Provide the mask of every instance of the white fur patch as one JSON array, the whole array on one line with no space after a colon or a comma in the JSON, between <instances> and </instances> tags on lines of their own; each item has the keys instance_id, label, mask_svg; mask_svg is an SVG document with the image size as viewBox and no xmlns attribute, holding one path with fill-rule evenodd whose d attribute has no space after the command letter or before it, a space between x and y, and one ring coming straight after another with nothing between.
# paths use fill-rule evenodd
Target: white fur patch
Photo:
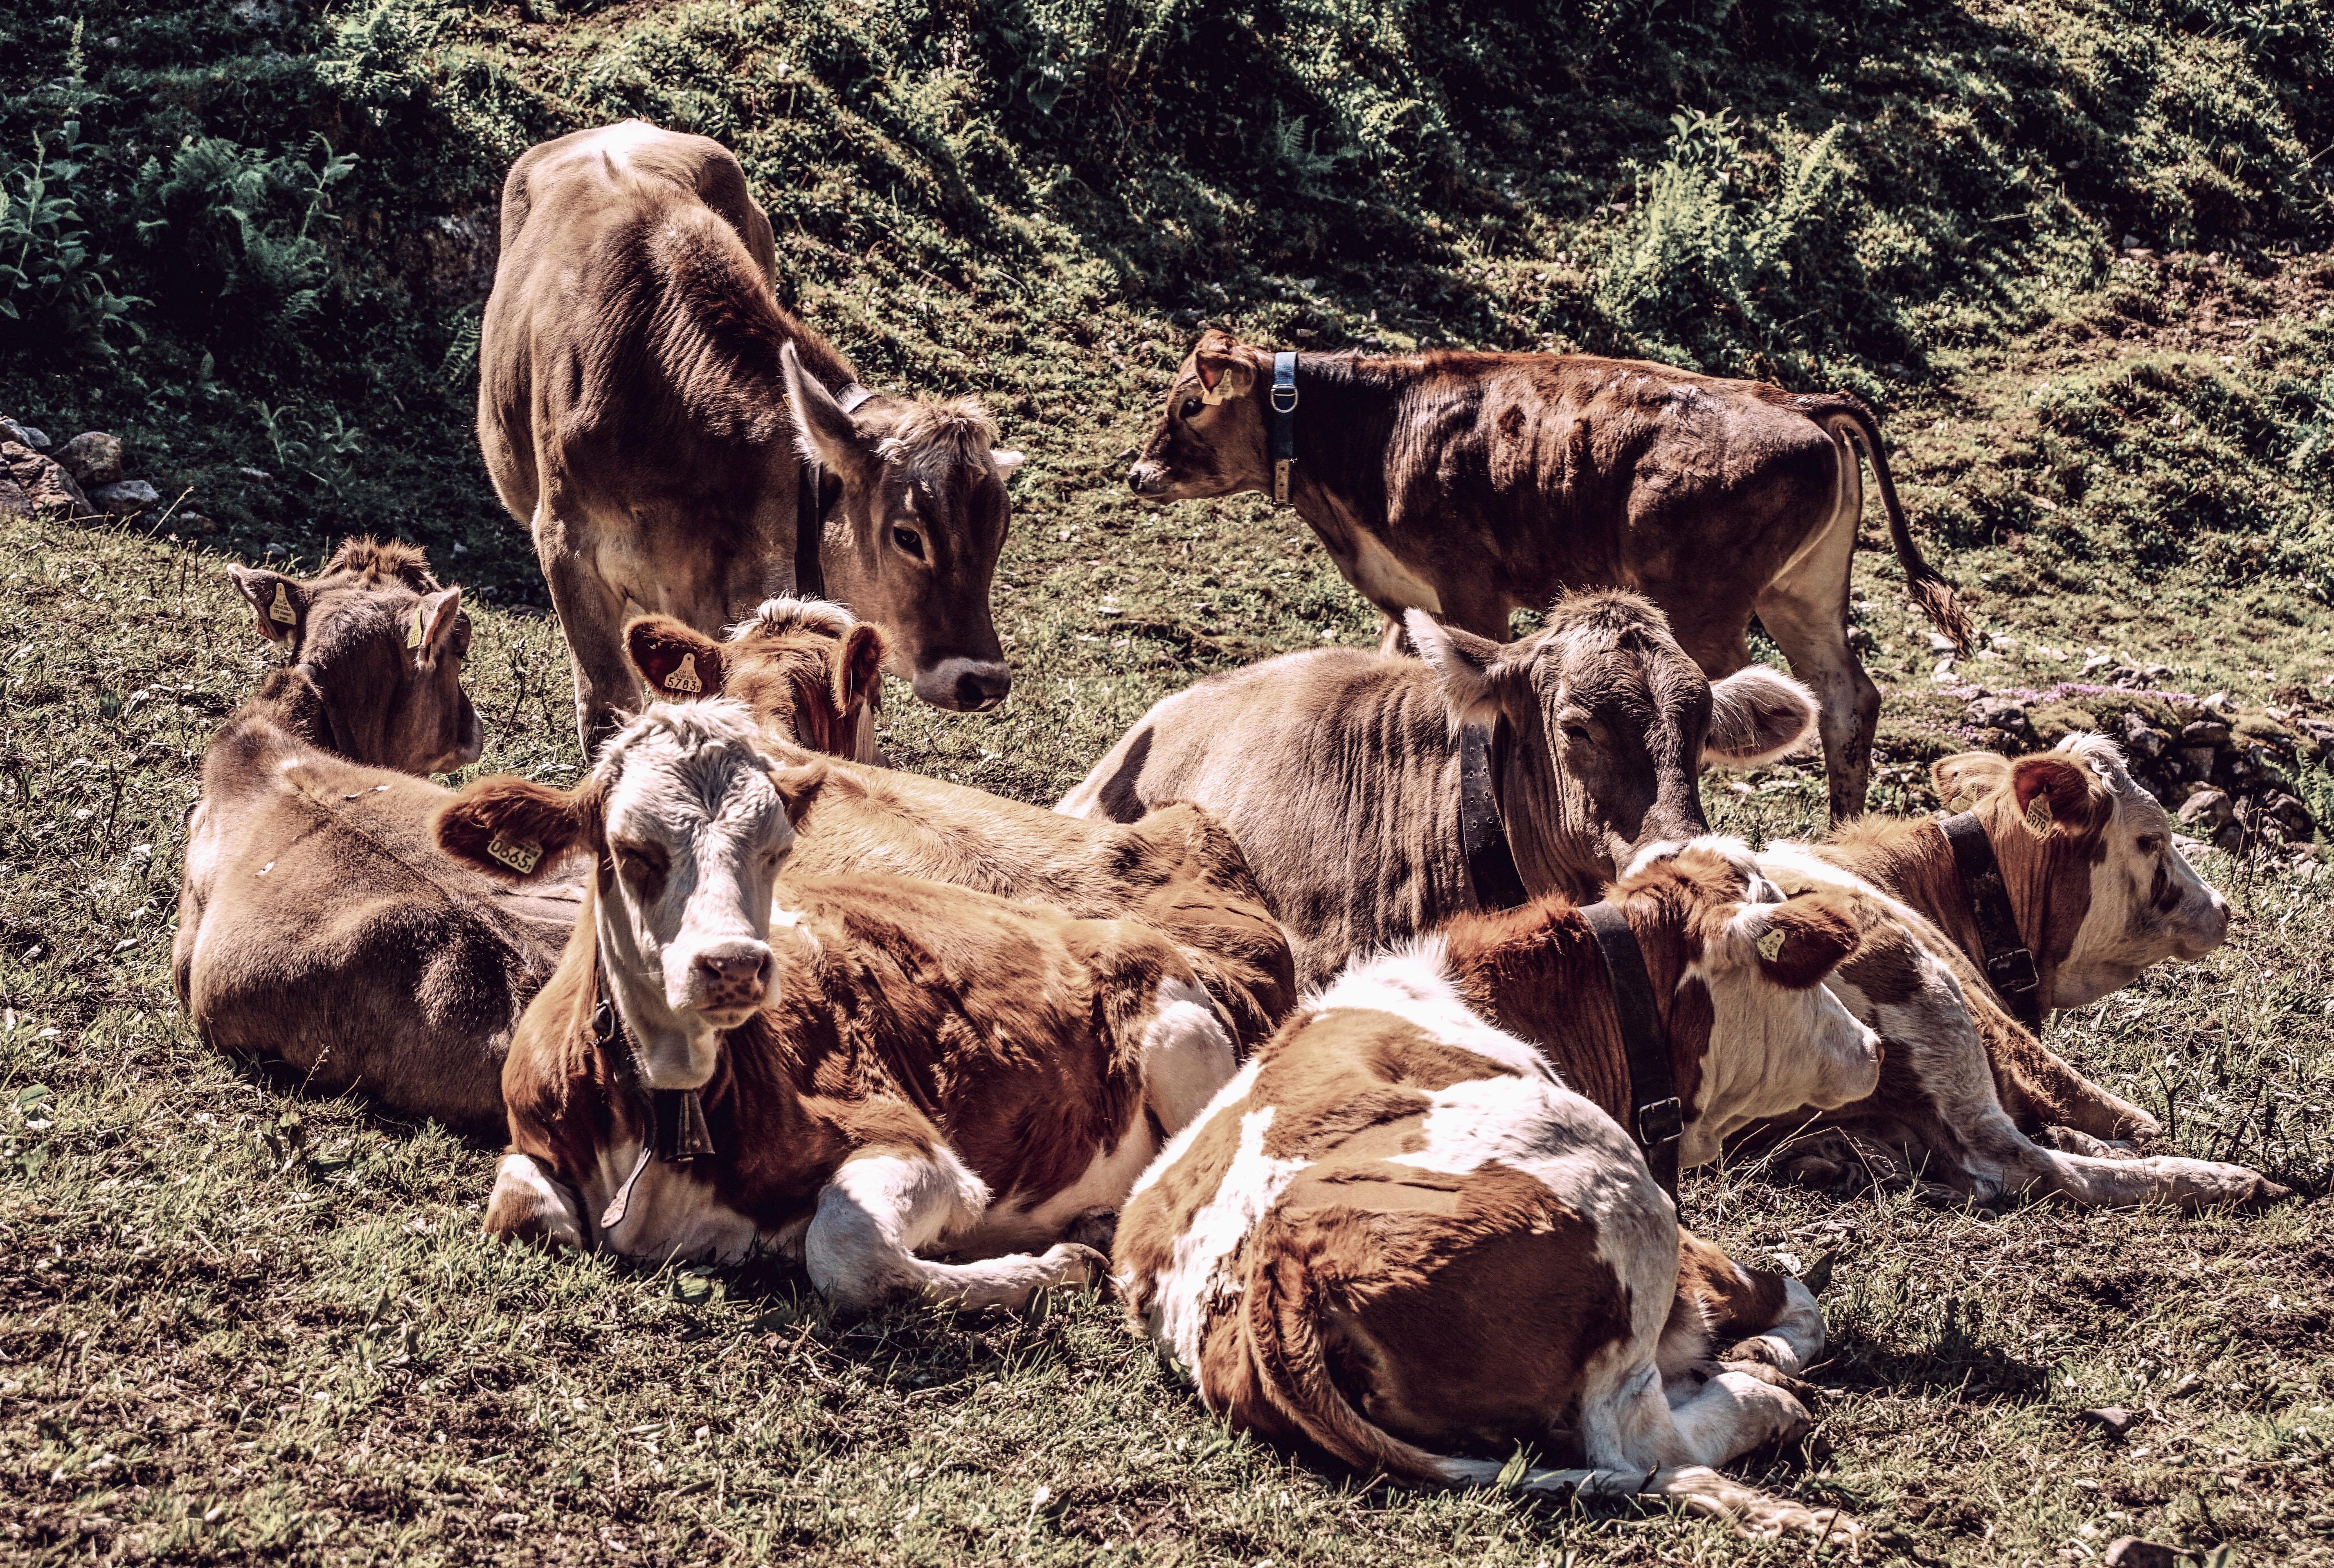
<instances>
[{"instance_id":1,"label":"white fur patch","mask_svg":"<svg viewBox=\"0 0 2334 1568\"><path fill-rule=\"evenodd\" d=\"M1439 937L1427 936L1380 956L1359 959L1308 1004L1307 1011L1325 1012L1343 1008L1368 1009L1396 1015L1437 1040L1473 1053L1516 1072L1553 1082L1558 1080L1554 1067L1538 1049L1485 1021L1469 1006L1450 973L1446 948Z\"/></svg>"},{"instance_id":2,"label":"white fur patch","mask_svg":"<svg viewBox=\"0 0 2334 1568\"><path fill-rule=\"evenodd\" d=\"M1277 1108L1268 1106L1241 1114L1239 1147L1214 1194L1192 1214L1175 1239L1172 1263L1160 1275L1147 1319L1153 1342L1169 1350L1187 1374L1196 1379L1209 1317L1215 1305L1238 1294L1241 1286L1232 1265L1245 1240L1307 1163L1302 1160L1270 1159L1262 1151ZM1254 1063L1243 1076L1253 1083ZM1214 1113L1233 1114L1232 1106ZM1162 1165L1175 1153L1172 1145Z\"/></svg>"}]
</instances>

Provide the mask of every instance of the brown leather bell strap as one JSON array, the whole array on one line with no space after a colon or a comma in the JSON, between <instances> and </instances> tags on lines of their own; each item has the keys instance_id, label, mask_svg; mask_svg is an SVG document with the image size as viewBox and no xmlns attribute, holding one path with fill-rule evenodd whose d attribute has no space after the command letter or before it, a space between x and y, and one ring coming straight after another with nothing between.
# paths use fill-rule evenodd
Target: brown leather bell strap
<instances>
[{"instance_id":1,"label":"brown leather bell strap","mask_svg":"<svg viewBox=\"0 0 2334 1568\"><path fill-rule=\"evenodd\" d=\"M1460 821L1467 873L1479 909L1499 910L1518 907L1528 899L1505 829L1494 784L1498 757L1507 737L1504 716L1494 726L1463 725L1458 736L1460 756Z\"/></svg>"},{"instance_id":2,"label":"brown leather bell strap","mask_svg":"<svg viewBox=\"0 0 2334 1568\"><path fill-rule=\"evenodd\" d=\"M2021 936L1991 840L1975 812L1946 816L1938 822L1950 846L1981 945L1982 967L1990 986L2022 1025L2033 1032L2041 1028L2043 1011L2038 965Z\"/></svg>"},{"instance_id":3,"label":"brown leather bell strap","mask_svg":"<svg viewBox=\"0 0 2334 1568\"><path fill-rule=\"evenodd\" d=\"M1631 1130L1655 1180L1677 1206L1683 1109L1675 1090L1670 1043L1638 940L1620 910L1608 901L1581 909L1598 946L1609 981L1630 1080Z\"/></svg>"},{"instance_id":4,"label":"brown leather bell strap","mask_svg":"<svg viewBox=\"0 0 2334 1568\"><path fill-rule=\"evenodd\" d=\"M639 1062L620 1011L602 991L600 966L595 962L593 979L594 996L588 1033L594 1045L610 1060L610 1078L637 1100L645 1097L648 1111L646 1135L634 1167L600 1217L601 1229L612 1229L625 1218L634 1188L652 1157L660 1163L680 1163L717 1155L699 1090L645 1090L641 1086Z\"/></svg>"}]
</instances>

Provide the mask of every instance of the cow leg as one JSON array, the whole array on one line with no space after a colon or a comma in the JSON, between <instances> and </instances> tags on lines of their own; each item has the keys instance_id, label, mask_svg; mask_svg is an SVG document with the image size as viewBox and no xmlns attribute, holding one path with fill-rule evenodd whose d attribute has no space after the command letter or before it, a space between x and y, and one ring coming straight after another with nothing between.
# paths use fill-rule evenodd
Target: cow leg
<instances>
[{"instance_id":1,"label":"cow leg","mask_svg":"<svg viewBox=\"0 0 2334 1568\"><path fill-rule=\"evenodd\" d=\"M486 1236L506 1241L532 1241L554 1247L587 1248L584 1227L574 1196L538 1159L512 1150L500 1159L483 1227Z\"/></svg>"},{"instance_id":2,"label":"cow leg","mask_svg":"<svg viewBox=\"0 0 2334 1568\"><path fill-rule=\"evenodd\" d=\"M936 1303L971 1308L996 1306L1018 1310L1037 1290L1059 1286L1080 1287L1104 1277L1108 1264L1091 1248L1063 1243L1039 1255L1014 1255L954 1265L926 1261L915 1252L976 1226L991 1202L988 1188L943 1144L928 1151L872 1147L851 1156L822 1191L805 1239L805 1264L815 1288L838 1311L868 1311L893 1295L916 1294Z\"/></svg>"},{"instance_id":3,"label":"cow leg","mask_svg":"<svg viewBox=\"0 0 2334 1568\"><path fill-rule=\"evenodd\" d=\"M1204 987L1171 977L1161 982L1157 1013L1143 1032L1142 1055L1144 1104L1164 1138L1172 1138L1199 1115L1236 1073L1238 1064L1232 1041L1219 1019Z\"/></svg>"},{"instance_id":4,"label":"cow leg","mask_svg":"<svg viewBox=\"0 0 2334 1568\"><path fill-rule=\"evenodd\" d=\"M1858 486L1847 492L1854 504L1838 506L1821 534L1790 561L1753 601L1762 626L1785 654L1794 676L1812 688L1819 704L1819 731L1825 755L1832 820L1836 822L1863 814L1868 787L1871 749L1880 707L1879 693L1847 644L1850 571L1862 491Z\"/></svg>"},{"instance_id":5,"label":"cow leg","mask_svg":"<svg viewBox=\"0 0 2334 1568\"><path fill-rule=\"evenodd\" d=\"M575 531L554 510L548 496L535 515L534 532L540 563L570 652L574 676L579 736L588 759L600 741L622 725L640 701L640 688L622 644L623 597L610 587L576 548Z\"/></svg>"},{"instance_id":6,"label":"cow leg","mask_svg":"<svg viewBox=\"0 0 2334 1568\"><path fill-rule=\"evenodd\" d=\"M1986 1032L1986 1047L1991 1073L2001 1105L2022 1126L2064 1125L2104 1140L2156 1136L2162 1129L2155 1116L2092 1082L2023 1029L2002 1019Z\"/></svg>"}]
</instances>

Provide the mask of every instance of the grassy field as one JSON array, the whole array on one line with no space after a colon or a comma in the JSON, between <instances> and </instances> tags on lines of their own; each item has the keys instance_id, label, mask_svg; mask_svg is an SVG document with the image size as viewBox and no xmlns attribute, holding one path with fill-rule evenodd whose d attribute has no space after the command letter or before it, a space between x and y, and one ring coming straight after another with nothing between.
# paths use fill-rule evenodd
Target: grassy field
<instances>
[{"instance_id":1,"label":"grassy field","mask_svg":"<svg viewBox=\"0 0 2334 1568\"><path fill-rule=\"evenodd\" d=\"M308 567L345 532L410 536L482 597L471 675L495 769L572 777L568 675L523 534L498 514L468 433L478 229L504 162L534 138L634 112L728 139L777 223L787 296L884 384L988 394L1027 464L996 600L1018 686L997 716L945 716L893 689L882 741L901 765L1050 801L1153 699L1209 670L1375 630L1302 525L1256 499L1145 507L1120 482L1169 374L1203 319L1297 346L1609 347L1861 392L1881 409L1914 524L1998 644L1944 682L1875 529L1857 569L1859 612L1887 698L1877 804L1929 810L1924 763L1970 743L1953 689L2049 686L2101 651L2173 667L2168 684L2334 715L2334 240L2321 147L2334 139L2334 22L2307 0L1822 5L1031 0L1022 5L250 0L147 7L103 2L0 14L0 413L126 436L133 466L211 529L0 524L0 1560L1328 1563L1807 1562L1805 1543L1751 1547L1709 1525L1615 1508L1577 1513L1492 1494L1406 1494L1307 1469L1225 1435L1099 1300L1018 1319L825 1318L796 1273L651 1271L487 1248L476 1233L495 1151L212 1057L177 1016L167 974L182 835L203 746L268 661L222 567L275 549ZM2127 1532L2250 1563L2334 1562L2328 1440L2334 1429L2334 923L2321 880L2204 856L2242 917L2223 951L2052 1024L2052 1044L2166 1121L2169 1150L2257 1165L2301 1196L2237 1217L1975 1208L1916 1190L1817 1196L1731 1169L1687 1182L1691 1222L1746 1255L1828 1275L1834 1348L1817 1438L1745 1473L1875 1525L1865 1559L1957 1564L2095 1562ZM1756 839L1814 827L1818 771L1788 764L1706 793L1714 822ZM2143 1415L2120 1442L2080 1419L2105 1403ZM35 134L53 207L26 218ZM4 268L35 253L60 268L46 284Z\"/></svg>"}]
</instances>

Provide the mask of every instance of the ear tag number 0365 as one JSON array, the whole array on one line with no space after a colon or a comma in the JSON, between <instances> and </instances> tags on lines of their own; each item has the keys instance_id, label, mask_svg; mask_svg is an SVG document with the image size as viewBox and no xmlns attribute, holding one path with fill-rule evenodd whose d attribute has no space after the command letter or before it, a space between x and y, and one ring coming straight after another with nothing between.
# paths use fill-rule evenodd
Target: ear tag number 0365
<instances>
[{"instance_id":1,"label":"ear tag number 0365","mask_svg":"<svg viewBox=\"0 0 2334 1568\"><path fill-rule=\"evenodd\" d=\"M1786 940L1787 933L1779 928L1771 927L1758 938L1755 944L1761 958L1770 963L1777 961Z\"/></svg>"},{"instance_id":2,"label":"ear tag number 0365","mask_svg":"<svg viewBox=\"0 0 2334 1568\"><path fill-rule=\"evenodd\" d=\"M684 653L681 661L667 677L663 684L667 690L691 695L701 692L703 687L695 667L693 653Z\"/></svg>"},{"instance_id":3,"label":"ear tag number 0365","mask_svg":"<svg viewBox=\"0 0 2334 1568\"><path fill-rule=\"evenodd\" d=\"M489 842L487 852L490 858L522 875L530 874L541 859L542 848L538 842L526 840L506 840L497 833Z\"/></svg>"},{"instance_id":4,"label":"ear tag number 0365","mask_svg":"<svg viewBox=\"0 0 2334 1568\"><path fill-rule=\"evenodd\" d=\"M267 613L270 620L286 627L296 626L297 615L290 601L285 584L278 580Z\"/></svg>"}]
</instances>

